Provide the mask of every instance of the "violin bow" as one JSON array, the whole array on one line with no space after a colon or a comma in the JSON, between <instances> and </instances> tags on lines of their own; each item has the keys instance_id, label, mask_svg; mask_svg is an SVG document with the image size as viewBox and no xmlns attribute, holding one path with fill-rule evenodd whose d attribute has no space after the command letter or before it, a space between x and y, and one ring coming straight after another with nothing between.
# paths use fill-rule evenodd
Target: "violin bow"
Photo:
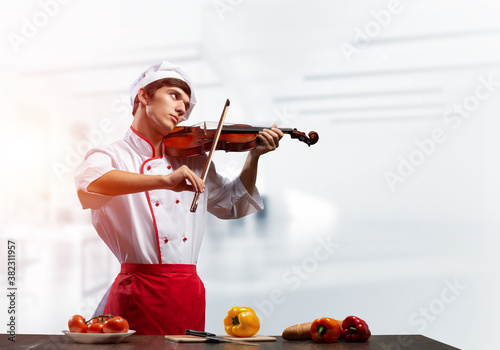
<instances>
[{"instance_id":1,"label":"violin bow","mask_svg":"<svg viewBox=\"0 0 500 350\"><path fill-rule=\"evenodd\" d=\"M224 108L215 134L210 152L209 152L207 160L205 164L201 179L205 182L208 171L211 164L212 158L218 142L220 134L221 134L228 108L230 104L229 98L228 100L227 98ZM190 210L192 213L196 212L200 194L201 194L198 190L195 194Z\"/></svg>"}]
</instances>

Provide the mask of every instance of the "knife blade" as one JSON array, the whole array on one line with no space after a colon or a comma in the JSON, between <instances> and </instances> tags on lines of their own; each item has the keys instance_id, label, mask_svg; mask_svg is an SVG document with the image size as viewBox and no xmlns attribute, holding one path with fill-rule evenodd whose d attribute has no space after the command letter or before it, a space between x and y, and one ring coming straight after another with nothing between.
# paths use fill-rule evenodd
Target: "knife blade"
<instances>
[{"instance_id":1,"label":"knife blade","mask_svg":"<svg viewBox=\"0 0 500 350\"><path fill-rule=\"evenodd\" d=\"M203 337L209 340L217 342L226 342L243 345L260 346L260 344L250 342L233 340L232 339L228 339L215 335L217 334L207 332L191 330L187 329L185 331L186 336L187 335L191 335L196 336Z\"/></svg>"}]
</instances>

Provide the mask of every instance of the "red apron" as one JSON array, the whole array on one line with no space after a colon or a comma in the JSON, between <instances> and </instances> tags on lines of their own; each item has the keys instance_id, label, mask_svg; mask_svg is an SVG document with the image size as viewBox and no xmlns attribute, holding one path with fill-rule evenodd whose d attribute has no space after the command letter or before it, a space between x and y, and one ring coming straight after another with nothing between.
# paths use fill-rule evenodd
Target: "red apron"
<instances>
[{"instance_id":1,"label":"red apron","mask_svg":"<svg viewBox=\"0 0 500 350\"><path fill-rule=\"evenodd\" d=\"M205 322L205 291L204 286L196 272L196 265L172 264L126 264L121 264L121 271L113 283L105 306L104 313L122 316L128 321L131 330L136 330L136 334L155 335L163 335L184 334L185 329L204 330Z\"/></svg>"}]
</instances>

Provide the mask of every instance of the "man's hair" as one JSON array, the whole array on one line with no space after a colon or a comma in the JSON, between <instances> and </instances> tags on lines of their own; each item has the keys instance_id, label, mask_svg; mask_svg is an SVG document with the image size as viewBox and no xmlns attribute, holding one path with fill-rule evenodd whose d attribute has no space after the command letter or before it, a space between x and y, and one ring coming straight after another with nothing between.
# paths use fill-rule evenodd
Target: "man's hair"
<instances>
[{"instance_id":1,"label":"man's hair","mask_svg":"<svg viewBox=\"0 0 500 350\"><path fill-rule=\"evenodd\" d=\"M164 78L153 82L149 84L144 87L145 92L148 98L152 98L159 89L165 86L173 87L177 87L181 89L191 98L191 90L188 84L182 80L175 78ZM135 96L132 114L135 115L136 112L139 106L139 101L138 96Z\"/></svg>"}]
</instances>

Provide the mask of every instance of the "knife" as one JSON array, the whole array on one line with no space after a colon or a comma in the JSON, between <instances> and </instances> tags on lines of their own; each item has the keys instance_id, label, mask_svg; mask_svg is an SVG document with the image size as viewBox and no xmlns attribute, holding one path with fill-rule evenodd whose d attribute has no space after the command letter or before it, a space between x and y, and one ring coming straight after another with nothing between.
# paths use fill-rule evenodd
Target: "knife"
<instances>
[{"instance_id":1,"label":"knife","mask_svg":"<svg viewBox=\"0 0 500 350\"><path fill-rule=\"evenodd\" d=\"M236 344L247 345L256 346L260 346L260 344L258 344L250 342L233 340L224 338L216 335L217 334L207 332L191 330L187 329L186 328L185 333L187 335L197 336L206 338L208 340L218 342L227 342Z\"/></svg>"}]
</instances>

